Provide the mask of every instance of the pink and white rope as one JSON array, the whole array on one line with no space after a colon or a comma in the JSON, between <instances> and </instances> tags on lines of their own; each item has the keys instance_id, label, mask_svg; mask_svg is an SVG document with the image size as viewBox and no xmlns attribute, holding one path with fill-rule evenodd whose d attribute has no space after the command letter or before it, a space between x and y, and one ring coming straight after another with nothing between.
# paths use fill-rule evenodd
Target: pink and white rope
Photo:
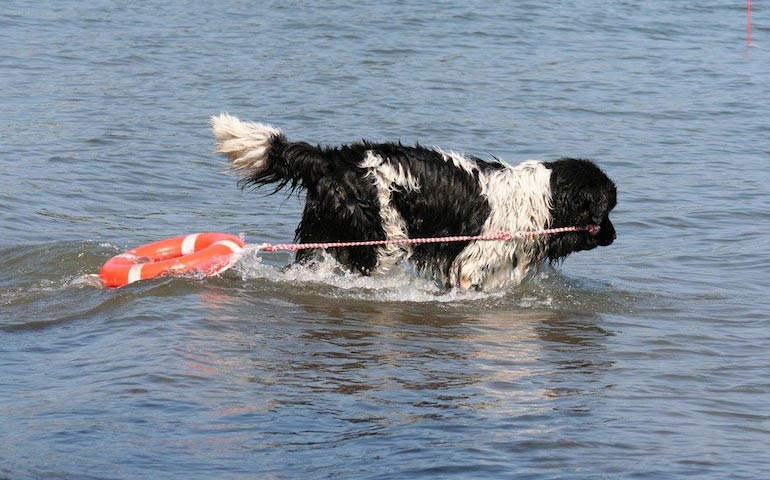
<instances>
[{"instance_id":1,"label":"pink and white rope","mask_svg":"<svg viewBox=\"0 0 770 480\"><path fill-rule=\"evenodd\" d=\"M289 243L281 244L273 244L265 243L259 246L259 250L268 251L277 251L281 250L292 251L297 251L305 249L321 249L351 247L396 245L479 241L509 241L515 238L520 238L540 236L564 233L586 231L593 235L599 234L600 227L596 225L590 225L583 227L576 226L544 229L540 230L515 232L500 232L493 234L470 236L456 236L421 238L413 238L342 242L310 243L293 244Z\"/></svg>"}]
</instances>

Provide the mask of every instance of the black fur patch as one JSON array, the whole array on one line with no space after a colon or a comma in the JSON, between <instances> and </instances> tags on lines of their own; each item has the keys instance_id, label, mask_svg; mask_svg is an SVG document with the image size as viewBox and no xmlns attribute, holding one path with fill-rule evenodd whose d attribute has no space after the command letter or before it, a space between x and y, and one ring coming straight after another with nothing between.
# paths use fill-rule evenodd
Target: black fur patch
<instances>
[{"instance_id":1,"label":"black fur patch","mask_svg":"<svg viewBox=\"0 0 770 480\"><path fill-rule=\"evenodd\" d=\"M266 170L243 180L243 186L277 183L274 193L288 186L292 189L302 188L307 191L306 204L301 221L295 233L295 241L302 243L371 240L385 239L376 187L360 165L369 151L395 167L400 166L415 179L421 187L418 191L394 190L391 195L393 205L405 220L410 238L458 235L478 235L491 209L481 193L477 174L471 175L443 159L442 153L418 145L410 147L392 143L375 144L364 142L333 148L314 146L303 142L289 143L281 136L273 138ZM420 270L429 270L446 278L451 264L468 242L414 245L411 259ZM342 264L366 274L375 268L377 261L377 247L349 247L329 250ZM502 164L474 159L483 171L503 168ZM313 251L302 251L296 256L300 262L313 257Z\"/></svg>"},{"instance_id":2,"label":"black fur patch","mask_svg":"<svg viewBox=\"0 0 770 480\"><path fill-rule=\"evenodd\" d=\"M481 193L477 171L472 175L445 160L440 153L420 146L408 147L392 144L373 145L372 151L392 164L400 165L415 178L420 186L418 191L395 191L392 196L393 203L406 222L409 238L421 238L464 235L477 235L481 233L483 225L490 213L490 207L485 197ZM444 278L448 277L449 269L456 256L467 246L468 242L448 242L417 245L413 246L411 259L419 270L428 270ZM502 169L501 165L477 160L480 170Z\"/></svg>"}]
</instances>

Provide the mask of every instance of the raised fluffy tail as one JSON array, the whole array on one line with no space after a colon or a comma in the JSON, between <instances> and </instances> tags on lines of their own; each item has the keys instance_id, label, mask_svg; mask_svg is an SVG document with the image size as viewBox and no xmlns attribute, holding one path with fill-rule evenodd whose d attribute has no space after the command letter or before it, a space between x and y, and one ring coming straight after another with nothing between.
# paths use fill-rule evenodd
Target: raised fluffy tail
<instances>
[{"instance_id":1,"label":"raised fluffy tail","mask_svg":"<svg viewBox=\"0 0 770 480\"><path fill-rule=\"evenodd\" d=\"M293 190L299 186L306 188L315 184L326 171L326 158L321 150L306 143L290 143L281 131L269 125L242 121L226 113L211 117L212 130L217 141L216 152L224 154L228 157L232 169L241 176L243 185L254 185L259 186L277 182L275 193L290 183Z\"/></svg>"}]
</instances>

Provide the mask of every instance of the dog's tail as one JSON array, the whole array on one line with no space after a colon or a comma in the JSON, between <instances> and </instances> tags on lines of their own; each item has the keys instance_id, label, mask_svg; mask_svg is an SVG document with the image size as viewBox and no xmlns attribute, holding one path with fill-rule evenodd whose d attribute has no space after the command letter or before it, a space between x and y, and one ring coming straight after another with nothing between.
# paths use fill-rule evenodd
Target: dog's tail
<instances>
[{"instance_id":1,"label":"dog's tail","mask_svg":"<svg viewBox=\"0 0 770 480\"><path fill-rule=\"evenodd\" d=\"M278 129L266 124L246 122L228 114L224 113L211 118L212 129L217 141L216 152L225 154L230 161L230 167L241 176L242 186L251 185L260 186L273 183L278 183L273 193L290 184L292 189L299 187L307 188L317 183L326 171L327 163L320 149L303 142L293 143L288 142L284 134Z\"/></svg>"}]
</instances>

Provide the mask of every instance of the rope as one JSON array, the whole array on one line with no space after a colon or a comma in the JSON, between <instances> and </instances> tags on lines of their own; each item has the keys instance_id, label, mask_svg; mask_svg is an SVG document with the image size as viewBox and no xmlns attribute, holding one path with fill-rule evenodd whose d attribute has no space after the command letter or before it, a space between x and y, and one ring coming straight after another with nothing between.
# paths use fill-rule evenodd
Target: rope
<instances>
[{"instance_id":1,"label":"rope","mask_svg":"<svg viewBox=\"0 0 770 480\"><path fill-rule=\"evenodd\" d=\"M289 243L281 244L275 244L265 243L259 246L259 250L268 251L277 251L281 250L292 251L297 251L305 249L319 249L353 247L417 244L480 241L509 241L515 238L521 238L541 236L564 233L586 231L593 235L599 234L600 227L596 225L589 225L584 227L575 226L569 227L552 228L532 231L511 232L500 232L493 234L470 236L455 236L420 238L412 238L342 242L310 243L293 244Z\"/></svg>"}]
</instances>

